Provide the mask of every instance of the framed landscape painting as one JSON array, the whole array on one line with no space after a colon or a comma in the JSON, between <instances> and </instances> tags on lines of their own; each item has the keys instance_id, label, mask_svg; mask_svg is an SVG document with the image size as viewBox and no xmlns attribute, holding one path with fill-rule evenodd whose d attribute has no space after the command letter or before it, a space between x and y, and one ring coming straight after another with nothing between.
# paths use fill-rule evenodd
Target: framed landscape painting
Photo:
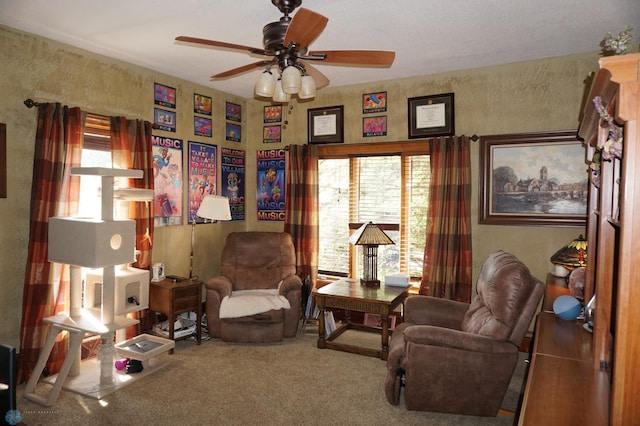
<instances>
[{"instance_id":1,"label":"framed landscape painting","mask_svg":"<svg viewBox=\"0 0 640 426\"><path fill-rule=\"evenodd\" d=\"M482 224L566 226L586 226L588 182L587 166L585 162L585 149L577 138L577 131L561 131L522 134L484 136L480 138L480 162L479 221Z\"/></svg>"}]
</instances>

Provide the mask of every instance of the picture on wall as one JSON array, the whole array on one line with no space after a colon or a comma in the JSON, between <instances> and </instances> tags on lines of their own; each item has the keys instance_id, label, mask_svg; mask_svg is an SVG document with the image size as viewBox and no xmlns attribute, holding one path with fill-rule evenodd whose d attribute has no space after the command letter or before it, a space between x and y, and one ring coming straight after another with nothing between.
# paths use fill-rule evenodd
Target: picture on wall
<instances>
[{"instance_id":1,"label":"picture on wall","mask_svg":"<svg viewBox=\"0 0 640 426\"><path fill-rule=\"evenodd\" d=\"M190 224L195 220L196 223L203 223L204 219L197 217L196 213L205 195L217 195L216 150L216 145L211 145L189 141L188 170L188 223Z\"/></svg>"},{"instance_id":2,"label":"picture on wall","mask_svg":"<svg viewBox=\"0 0 640 426\"><path fill-rule=\"evenodd\" d=\"M264 107L264 123L268 123L281 122L282 118L282 105L269 105Z\"/></svg>"},{"instance_id":3,"label":"picture on wall","mask_svg":"<svg viewBox=\"0 0 640 426\"><path fill-rule=\"evenodd\" d=\"M164 85L158 83L154 83L154 104L170 108L176 108L176 90L175 88Z\"/></svg>"},{"instance_id":4,"label":"picture on wall","mask_svg":"<svg viewBox=\"0 0 640 426\"><path fill-rule=\"evenodd\" d=\"M157 129L172 132L176 132L176 112L155 108L154 111L154 123Z\"/></svg>"},{"instance_id":5,"label":"picture on wall","mask_svg":"<svg viewBox=\"0 0 640 426\"><path fill-rule=\"evenodd\" d=\"M199 136L212 137L212 120L204 117L194 116L194 135Z\"/></svg>"},{"instance_id":6,"label":"picture on wall","mask_svg":"<svg viewBox=\"0 0 640 426\"><path fill-rule=\"evenodd\" d=\"M229 199L232 221L245 220L245 151L221 147L221 194Z\"/></svg>"},{"instance_id":7,"label":"picture on wall","mask_svg":"<svg viewBox=\"0 0 640 426\"><path fill-rule=\"evenodd\" d=\"M307 124L308 130L308 143L344 143L344 105L335 106L318 108L311 108L307 110L308 118Z\"/></svg>"},{"instance_id":8,"label":"picture on wall","mask_svg":"<svg viewBox=\"0 0 640 426\"><path fill-rule=\"evenodd\" d=\"M226 123L225 138L225 139L229 141L240 142L241 140L241 126L237 124L230 123Z\"/></svg>"},{"instance_id":9,"label":"picture on wall","mask_svg":"<svg viewBox=\"0 0 640 426\"><path fill-rule=\"evenodd\" d=\"M7 198L7 164L6 141L6 123L0 123L0 198Z\"/></svg>"},{"instance_id":10,"label":"picture on wall","mask_svg":"<svg viewBox=\"0 0 640 426\"><path fill-rule=\"evenodd\" d=\"M226 102L225 111L225 116L226 120L237 122L241 122L241 106L237 104L229 102Z\"/></svg>"},{"instance_id":11,"label":"picture on wall","mask_svg":"<svg viewBox=\"0 0 640 426\"><path fill-rule=\"evenodd\" d=\"M258 188L257 195L257 210L258 220L263 221L284 221L285 215L285 149L277 149L275 150L259 150L257 153L257 184Z\"/></svg>"},{"instance_id":12,"label":"picture on wall","mask_svg":"<svg viewBox=\"0 0 640 426\"><path fill-rule=\"evenodd\" d=\"M576 131L562 131L521 134L483 136L480 140L480 164L482 181L479 202L479 222L483 224L566 226L585 226L587 209L588 176L585 164L585 149L577 138Z\"/></svg>"},{"instance_id":13,"label":"picture on wall","mask_svg":"<svg viewBox=\"0 0 640 426\"><path fill-rule=\"evenodd\" d=\"M281 142L281 125L270 125L263 127L263 143L277 143Z\"/></svg>"},{"instance_id":14,"label":"picture on wall","mask_svg":"<svg viewBox=\"0 0 640 426\"><path fill-rule=\"evenodd\" d=\"M212 98L208 96L198 94L194 94L194 113L206 115L212 116Z\"/></svg>"},{"instance_id":15,"label":"picture on wall","mask_svg":"<svg viewBox=\"0 0 640 426\"><path fill-rule=\"evenodd\" d=\"M363 117L363 137L381 136L385 136L387 133L387 116L378 116L374 117Z\"/></svg>"},{"instance_id":16,"label":"picture on wall","mask_svg":"<svg viewBox=\"0 0 640 426\"><path fill-rule=\"evenodd\" d=\"M363 113L372 113L387 112L387 92L368 93L363 94L363 100L362 105Z\"/></svg>"},{"instance_id":17,"label":"picture on wall","mask_svg":"<svg viewBox=\"0 0 640 426\"><path fill-rule=\"evenodd\" d=\"M443 94L408 98L408 135L409 139L442 136L449 136L455 134L455 114L454 93L447 93Z\"/></svg>"},{"instance_id":18,"label":"picture on wall","mask_svg":"<svg viewBox=\"0 0 640 426\"><path fill-rule=\"evenodd\" d=\"M183 140L153 135L152 140L153 168L154 178L154 223L156 227L167 226L182 225L183 198L183 189L182 185L183 177L183 172L182 168L183 160Z\"/></svg>"}]
</instances>

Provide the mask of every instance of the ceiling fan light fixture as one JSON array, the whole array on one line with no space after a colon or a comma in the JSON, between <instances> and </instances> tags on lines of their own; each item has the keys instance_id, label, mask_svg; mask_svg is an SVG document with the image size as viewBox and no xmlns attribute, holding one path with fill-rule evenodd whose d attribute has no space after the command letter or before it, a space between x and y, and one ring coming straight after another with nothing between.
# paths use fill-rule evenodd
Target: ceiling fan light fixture
<instances>
[{"instance_id":1,"label":"ceiling fan light fixture","mask_svg":"<svg viewBox=\"0 0 640 426\"><path fill-rule=\"evenodd\" d=\"M279 78L275 85L275 88L273 96L273 101L278 102L282 102L286 103L290 101L290 99L291 95L287 93L284 92L282 87L281 80Z\"/></svg>"},{"instance_id":2,"label":"ceiling fan light fixture","mask_svg":"<svg viewBox=\"0 0 640 426\"><path fill-rule=\"evenodd\" d=\"M258 96L265 97L269 98L273 96L275 91L276 85L276 79L274 75L268 69L261 73L256 83L255 88L255 94Z\"/></svg>"},{"instance_id":3,"label":"ceiling fan light fixture","mask_svg":"<svg viewBox=\"0 0 640 426\"><path fill-rule=\"evenodd\" d=\"M316 85L314 79L309 75L305 73L301 78L301 86L299 91L297 95L299 99L310 99L314 97L316 93Z\"/></svg>"},{"instance_id":4,"label":"ceiling fan light fixture","mask_svg":"<svg viewBox=\"0 0 640 426\"><path fill-rule=\"evenodd\" d=\"M296 66L290 65L283 69L281 80L282 84L282 89L285 93L290 94L296 94L300 90L301 84L301 72Z\"/></svg>"}]
</instances>

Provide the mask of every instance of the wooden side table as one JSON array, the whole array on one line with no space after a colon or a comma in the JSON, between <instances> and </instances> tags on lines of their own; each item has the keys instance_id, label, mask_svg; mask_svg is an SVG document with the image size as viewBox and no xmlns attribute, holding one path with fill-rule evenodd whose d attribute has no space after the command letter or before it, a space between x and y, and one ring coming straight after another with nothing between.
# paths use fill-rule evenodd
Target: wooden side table
<instances>
[{"instance_id":1,"label":"wooden side table","mask_svg":"<svg viewBox=\"0 0 640 426\"><path fill-rule=\"evenodd\" d=\"M202 299L202 281L183 278L179 281L169 278L167 278L161 281L150 283L149 292L149 310L162 313L167 316L169 323L169 338L174 340L174 323L177 315L185 312L196 311L196 335L197 345L201 344ZM173 349L169 352L174 353Z\"/></svg>"},{"instance_id":2,"label":"wooden side table","mask_svg":"<svg viewBox=\"0 0 640 426\"><path fill-rule=\"evenodd\" d=\"M320 310L320 317L318 321L318 330L319 334L317 346L322 349L326 348L369 356L378 357L383 360L387 360L389 348L389 337L390 313L397 307L403 304L408 295L408 287L386 286L382 284L378 287L366 287L361 285L358 279L341 279L318 289L314 294L316 304ZM356 346L333 341L348 329L377 332L381 333L381 349L376 349ZM325 328L325 311L330 308L345 309L345 320L329 337ZM351 311L355 311L380 315L381 321L381 328L373 327L355 323L351 321Z\"/></svg>"}]
</instances>

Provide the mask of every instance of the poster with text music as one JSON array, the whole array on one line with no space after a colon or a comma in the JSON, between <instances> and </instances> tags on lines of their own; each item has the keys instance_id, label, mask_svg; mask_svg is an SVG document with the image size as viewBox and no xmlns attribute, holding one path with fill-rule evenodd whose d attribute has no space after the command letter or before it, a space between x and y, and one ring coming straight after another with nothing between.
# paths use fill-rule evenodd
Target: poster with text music
<instances>
[{"instance_id":1,"label":"poster with text music","mask_svg":"<svg viewBox=\"0 0 640 426\"><path fill-rule=\"evenodd\" d=\"M257 196L257 210L258 220L263 221L284 221L285 215L285 149L274 149L272 150L259 150L257 153L257 183L258 187Z\"/></svg>"},{"instance_id":2,"label":"poster with text music","mask_svg":"<svg viewBox=\"0 0 640 426\"><path fill-rule=\"evenodd\" d=\"M245 151L221 147L221 194L229 199L232 221L245 220Z\"/></svg>"},{"instance_id":3,"label":"poster with text music","mask_svg":"<svg viewBox=\"0 0 640 426\"><path fill-rule=\"evenodd\" d=\"M153 171L154 175L154 223L155 227L182 225L183 195L183 189L182 185L183 175L183 171L182 167L183 161L183 141L179 139L157 136L152 136Z\"/></svg>"},{"instance_id":4,"label":"poster with text music","mask_svg":"<svg viewBox=\"0 0 640 426\"><path fill-rule=\"evenodd\" d=\"M204 220L196 215L196 214L205 195L217 195L216 153L217 145L212 145L189 141L188 170L188 186L189 184L188 197L189 208L188 217L188 223L204 223Z\"/></svg>"}]
</instances>

